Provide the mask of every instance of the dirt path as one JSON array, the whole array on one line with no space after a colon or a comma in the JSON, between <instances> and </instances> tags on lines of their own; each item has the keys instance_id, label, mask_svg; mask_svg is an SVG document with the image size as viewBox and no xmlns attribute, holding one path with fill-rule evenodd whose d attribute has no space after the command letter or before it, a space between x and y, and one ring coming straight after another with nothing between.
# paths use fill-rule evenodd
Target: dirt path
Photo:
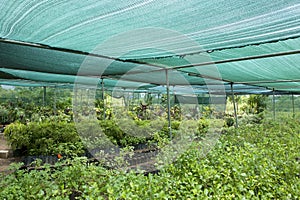
<instances>
[{"instance_id":1,"label":"dirt path","mask_svg":"<svg viewBox=\"0 0 300 200\"><path fill-rule=\"evenodd\" d=\"M0 173L3 172L4 172L8 171L9 165L14 162L20 162L20 159L18 158L9 158L7 159L0 159Z\"/></svg>"},{"instance_id":2,"label":"dirt path","mask_svg":"<svg viewBox=\"0 0 300 200\"><path fill-rule=\"evenodd\" d=\"M6 171L11 163L16 162L17 162L18 159L14 158L2 159L0 157L0 172ZM0 150L7 150L11 149L7 142L4 138L4 137L3 133L0 133Z\"/></svg>"},{"instance_id":3,"label":"dirt path","mask_svg":"<svg viewBox=\"0 0 300 200\"><path fill-rule=\"evenodd\" d=\"M3 133L0 133L0 150L5 150L10 149L10 147L7 142L4 138L4 137Z\"/></svg>"}]
</instances>

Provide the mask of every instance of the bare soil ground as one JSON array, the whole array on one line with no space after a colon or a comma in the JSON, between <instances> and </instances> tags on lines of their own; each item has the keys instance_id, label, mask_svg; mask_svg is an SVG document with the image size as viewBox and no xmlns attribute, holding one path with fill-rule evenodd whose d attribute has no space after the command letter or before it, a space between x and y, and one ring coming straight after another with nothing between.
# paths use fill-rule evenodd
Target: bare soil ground
<instances>
[{"instance_id":1,"label":"bare soil ground","mask_svg":"<svg viewBox=\"0 0 300 200\"><path fill-rule=\"evenodd\" d=\"M0 150L6 150L10 149L10 147L7 142L4 138L4 137L3 133L0 133Z\"/></svg>"},{"instance_id":2,"label":"bare soil ground","mask_svg":"<svg viewBox=\"0 0 300 200\"><path fill-rule=\"evenodd\" d=\"M7 171L10 164L14 162L17 162L21 159L15 158L11 157L13 158L3 159L0 158L0 172ZM3 133L0 133L0 150L7 150L11 149L9 145L5 139L4 138Z\"/></svg>"},{"instance_id":3,"label":"bare soil ground","mask_svg":"<svg viewBox=\"0 0 300 200\"><path fill-rule=\"evenodd\" d=\"M19 158L9 158L7 159L0 159L0 173L3 172L8 172L9 168L9 165L12 163L16 162L16 163L21 161L21 159Z\"/></svg>"}]
</instances>

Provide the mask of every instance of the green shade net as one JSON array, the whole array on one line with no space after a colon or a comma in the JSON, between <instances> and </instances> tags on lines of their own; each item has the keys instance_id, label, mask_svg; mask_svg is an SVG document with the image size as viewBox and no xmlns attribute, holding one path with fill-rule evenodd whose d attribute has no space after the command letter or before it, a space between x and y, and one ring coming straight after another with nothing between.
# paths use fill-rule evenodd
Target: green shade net
<instances>
[{"instance_id":1,"label":"green shade net","mask_svg":"<svg viewBox=\"0 0 300 200\"><path fill-rule=\"evenodd\" d=\"M2 0L0 16L0 84L35 86L45 85L70 86L75 83L85 85L98 85L99 80L104 78L106 88L118 87L123 88L137 88L155 91L163 91L159 85L166 85L167 81L173 86L189 86L199 93L206 93L214 89L205 85L217 86L223 85L225 92L232 92L228 84L233 83L234 93L267 93L274 89L279 92L300 92L299 84L300 76L299 56L300 44L300 3L296 0L285 1L281 0L273 1L262 0L255 2L246 0L224 1L217 0L207 1L186 1L174 0L162 1L146 0L122 1L92 0L84 1L32 0L16 1ZM168 70L168 81L166 77L166 69Z\"/></svg>"},{"instance_id":2,"label":"green shade net","mask_svg":"<svg viewBox=\"0 0 300 200\"><path fill-rule=\"evenodd\" d=\"M1 37L20 41L24 41L90 52L99 44L113 35L138 28L157 27L174 30L187 35L201 44L204 49L215 49L219 48L241 46L289 37L299 36L299 27L300 23L299 12L300 6L297 0L286 1L282 0L272 1L262 0L257 2L240 0L228 1L223 0L201 1L197 0L186 2L178 0L158 1L151 0L115 1L106 0L100 1L95 0L83 1L77 0L71 1L43 0L27 0L21 1L2 0L0 19L1 19ZM170 43L175 43L180 47L180 41L170 37ZM193 51L193 46L183 50L184 53ZM148 57L145 55L135 55L137 56Z\"/></svg>"}]
</instances>

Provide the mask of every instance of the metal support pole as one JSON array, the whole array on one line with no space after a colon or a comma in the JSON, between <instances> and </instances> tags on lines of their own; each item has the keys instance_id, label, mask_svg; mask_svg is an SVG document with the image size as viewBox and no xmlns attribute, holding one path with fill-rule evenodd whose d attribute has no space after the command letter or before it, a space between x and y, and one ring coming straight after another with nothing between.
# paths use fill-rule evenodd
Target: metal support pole
<instances>
[{"instance_id":1,"label":"metal support pole","mask_svg":"<svg viewBox=\"0 0 300 200\"><path fill-rule=\"evenodd\" d=\"M85 93L85 98L87 102L88 105L90 100L89 95L90 97L89 93L90 93L88 88L87 90L86 88Z\"/></svg>"},{"instance_id":2,"label":"metal support pole","mask_svg":"<svg viewBox=\"0 0 300 200\"><path fill-rule=\"evenodd\" d=\"M169 136L171 140L172 138L171 122L170 106L170 88L169 83L168 70L165 70L166 76L166 82L167 98L167 116L168 122Z\"/></svg>"},{"instance_id":3,"label":"metal support pole","mask_svg":"<svg viewBox=\"0 0 300 200\"><path fill-rule=\"evenodd\" d=\"M276 117L275 112L275 91L273 87L273 100L272 98L273 102L273 119L275 120Z\"/></svg>"},{"instance_id":4,"label":"metal support pole","mask_svg":"<svg viewBox=\"0 0 300 200\"><path fill-rule=\"evenodd\" d=\"M126 99L125 94L125 88L123 88L123 92L122 97L123 101L121 102L125 104L121 106L124 106L127 110L126 106L127 108L126 101L125 97Z\"/></svg>"},{"instance_id":5,"label":"metal support pole","mask_svg":"<svg viewBox=\"0 0 300 200\"><path fill-rule=\"evenodd\" d=\"M43 86L43 106L47 105L46 104L46 86Z\"/></svg>"},{"instance_id":6,"label":"metal support pole","mask_svg":"<svg viewBox=\"0 0 300 200\"><path fill-rule=\"evenodd\" d=\"M56 105L56 85L54 88L54 101L53 106L55 116L57 114Z\"/></svg>"},{"instance_id":7,"label":"metal support pole","mask_svg":"<svg viewBox=\"0 0 300 200\"><path fill-rule=\"evenodd\" d=\"M292 108L293 114L293 118L295 118L295 109L294 98L294 94L292 94Z\"/></svg>"},{"instance_id":8,"label":"metal support pole","mask_svg":"<svg viewBox=\"0 0 300 200\"><path fill-rule=\"evenodd\" d=\"M103 108L103 118L105 121L106 116L105 101L105 95L104 84L104 80L105 79L101 78L101 82L102 92Z\"/></svg>"},{"instance_id":9,"label":"metal support pole","mask_svg":"<svg viewBox=\"0 0 300 200\"><path fill-rule=\"evenodd\" d=\"M233 83L230 83L231 87L232 100L234 108L235 123L235 128L238 128L238 122L237 113L235 100L233 88Z\"/></svg>"},{"instance_id":10,"label":"metal support pole","mask_svg":"<svg viewBox=\"0 0 300 200\"><path fill-rule=\"evenodd\" d=\"M159 92L157 95L157 103L160 104L161 103L160 94Z\"/></svg>"}]
</instances>

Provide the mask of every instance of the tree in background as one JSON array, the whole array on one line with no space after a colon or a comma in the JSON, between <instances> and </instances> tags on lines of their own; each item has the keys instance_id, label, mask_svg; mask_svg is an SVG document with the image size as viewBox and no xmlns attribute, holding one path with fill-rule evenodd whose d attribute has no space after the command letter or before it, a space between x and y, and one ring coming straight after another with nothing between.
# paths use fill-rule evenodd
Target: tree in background
<instances>
[{"instance_id":1,"label":"tree in background","mask_svg":"<svg viewBox=\"0 0 300 200\"><path fill-rule=\"evenodd\" d=\"M247 101L247 104L245 108L246 112L250 114L258 114L264 111L267 107L267 96L265 95L250 95Z\"/></svg>"}]
</instances>

